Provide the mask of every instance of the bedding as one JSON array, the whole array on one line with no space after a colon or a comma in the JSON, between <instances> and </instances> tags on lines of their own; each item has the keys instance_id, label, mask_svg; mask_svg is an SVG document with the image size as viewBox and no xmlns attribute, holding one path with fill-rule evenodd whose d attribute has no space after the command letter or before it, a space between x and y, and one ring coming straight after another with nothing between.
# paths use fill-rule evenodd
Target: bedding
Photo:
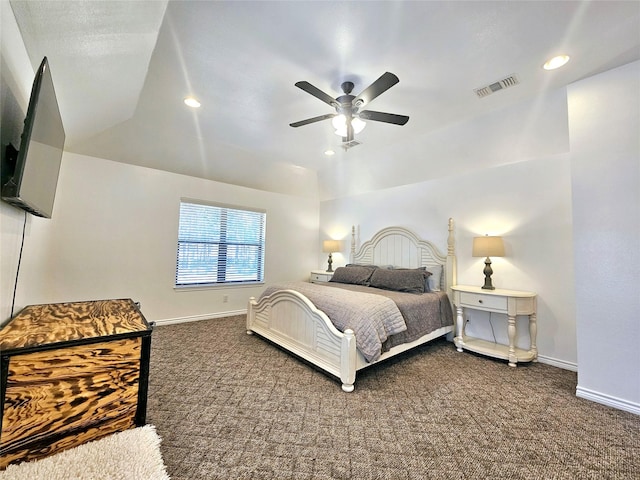
<instances>
[{"instance_id":1,"label":"bedding","mask_svg":"<svg viewBox=\"0 0 640 480\"><path fill-rule=\"evenodd\" d=\"M287 289L298 291L311 300L316 307L324 311L339 331L344 332L348 327L354 331L358 348L368 362L376 362L381 354L396 345L413 341L441 327L453 325L453 316L449 299L444 292L417 294L383 289L354 284L344 284L336 282L330 282L323 284L313 284L305 282L289 282L270 286L262 294L261 298L278 290ZM421 271L419 276L420 282L424 282Z\"/></svg>"},{"instance_id":2,"label":"bedding","mask_svg":"<svg viewBox=\"0 0 640 480\"><path fill-rule=\"evenodd\" d=\"M325 283L326 287L335 287L355 292L360 291L369 292L389 298L396 304L407 325L407 329L391 336L383 343L382 348L383 353L398 345L411 342L439 328L453 326L453 312L449 298L445 292L439 291L419 295L408 293L362 286Z\"/></svg>"},{"instance_id":3,"label":"bedding","mask_svg":"<svg viewBox=\"0 0 640 480\"><path fill-rule=\"evenodd\" d=\"M388 337L406 330L407 326L401 313L395 302L389 298L364 291L352 291L344 289L328 289L325 284L316 284L304 282L289 282L272 285L266 288L260 299L268 296L278 290L294 290L301 293L310 300L329 317L337 329L342 332L349 328L354 331L358 348L369 363L378 360L382 351L382 345ZM359 285L350 285L357 288Z\"/></svg>"}]
</instances>

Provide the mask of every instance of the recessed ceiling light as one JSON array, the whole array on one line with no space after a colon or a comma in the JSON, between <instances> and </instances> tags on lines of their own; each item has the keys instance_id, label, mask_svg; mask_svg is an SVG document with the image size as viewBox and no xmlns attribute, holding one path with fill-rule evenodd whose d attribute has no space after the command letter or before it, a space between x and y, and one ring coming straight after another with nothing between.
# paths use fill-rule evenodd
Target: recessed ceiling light
<instances>
[{"instance_id":1,"label":"recessed ceiling light","mask_svg":"<svg viewBox=\"0 0 640 480\"><path fill-rule=\"evenodd\" d=\"M569 61L570 56L562 54L564 55L559 55L552 58L547 61L542 67L546 70L553 70L561 67Z\"/></svg>"},{"instance_id":2,"label":"recessed ceiling light","mask_svg":"<svg viewBox=\"0 0 640 480\"><path fill-rule=\"evenodd\" d=\"M193 97L187 97L184 99L184 103L188 106L194 108L199 108L201 105L199 101Z\"/></svg>"},{"instance_id":3,"label":"recessed ceiling light","mask_svg":"<svg viewBox=\"0 0 640 480\"><path fill-rule=\"evenodd\" d=\"M332 156L336 153L332 150L327 150L323 153L327 156Z\"/></svg>"}]
</instances>

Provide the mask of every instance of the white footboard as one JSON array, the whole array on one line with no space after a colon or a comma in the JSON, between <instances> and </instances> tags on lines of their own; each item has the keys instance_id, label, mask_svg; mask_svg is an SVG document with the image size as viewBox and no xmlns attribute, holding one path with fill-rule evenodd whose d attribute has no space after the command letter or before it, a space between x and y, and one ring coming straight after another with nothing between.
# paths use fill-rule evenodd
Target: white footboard
<instances>
[{"instance_id":1,"label":"white footboard","mask_svg":"<svg viewBox=\"0 0 640 480\"><path fill-rule=\"evenodd\" d=\"M258 301L253 297L249 300L247 316L247 333L257 333L333 375L341 379L343 391L353 392L357 365L356 341L353 331L349 329L343 333L336 329L324 312L318 309L304 295L292 290L280 290Z\"/></svg>"}]
</instances>

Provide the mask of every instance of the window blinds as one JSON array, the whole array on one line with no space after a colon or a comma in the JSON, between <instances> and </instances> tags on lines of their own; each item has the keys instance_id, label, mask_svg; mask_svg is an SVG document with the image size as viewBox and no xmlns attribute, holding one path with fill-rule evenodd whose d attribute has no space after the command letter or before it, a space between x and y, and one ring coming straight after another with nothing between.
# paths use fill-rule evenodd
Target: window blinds
<instances>
[{"instance_id":1,"label":"window blinds","mask_svg":"<svg viewBox=\"0 0 640 480\"><path fill-rule=\"evenodd\" d=\"M180 286L260 282L264 281L264 257L266 213L262 211L248 210L226 206L205 204L181 201L180 210L177 261L175 285Z\"/></svg>"}]
</instances>

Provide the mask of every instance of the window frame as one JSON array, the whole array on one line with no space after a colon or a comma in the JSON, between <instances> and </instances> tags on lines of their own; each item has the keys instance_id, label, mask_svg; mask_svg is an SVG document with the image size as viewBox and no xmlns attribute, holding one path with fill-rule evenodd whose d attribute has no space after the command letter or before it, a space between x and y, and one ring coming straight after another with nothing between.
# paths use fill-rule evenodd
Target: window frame
<instances>
[{"instance_id":1,"label":"window frame","mask_svg":"<svg viewBox=\"0 0 640 480\"><path fill-rule=\"evenodd\" d=\"M189 289L201 289L255 286L264 284L264 269L266 253L266 217L267 211L263 209L201 200L190 198L180 198L178 213L178 218L174 280L174 288L178 290ZM230 210L237 211L241 214L261 214L261 224L258 230L259 241L255 242L229 242L225 241L217 242L213 241L189 242L181 239L182 216L182 204L192 204L224 211L226 214ZM180 255L181 243L193 243L210 246L217 243L219 249L214 264L216 268L208 271L209 276L216 275L217 281L195 281L187 282L183 279L179 284L180 270ZM228 273L226 257L230 246L257 247L257 265L254 271L256 275L256 280L220 280L222 274L225 278ZM221 228L224 232L220 231L220 239L225 238L230 229L219 224L217 228ZM221 255L226 259L222 262L218 261Z\"/></svg>"}]
</instances>

